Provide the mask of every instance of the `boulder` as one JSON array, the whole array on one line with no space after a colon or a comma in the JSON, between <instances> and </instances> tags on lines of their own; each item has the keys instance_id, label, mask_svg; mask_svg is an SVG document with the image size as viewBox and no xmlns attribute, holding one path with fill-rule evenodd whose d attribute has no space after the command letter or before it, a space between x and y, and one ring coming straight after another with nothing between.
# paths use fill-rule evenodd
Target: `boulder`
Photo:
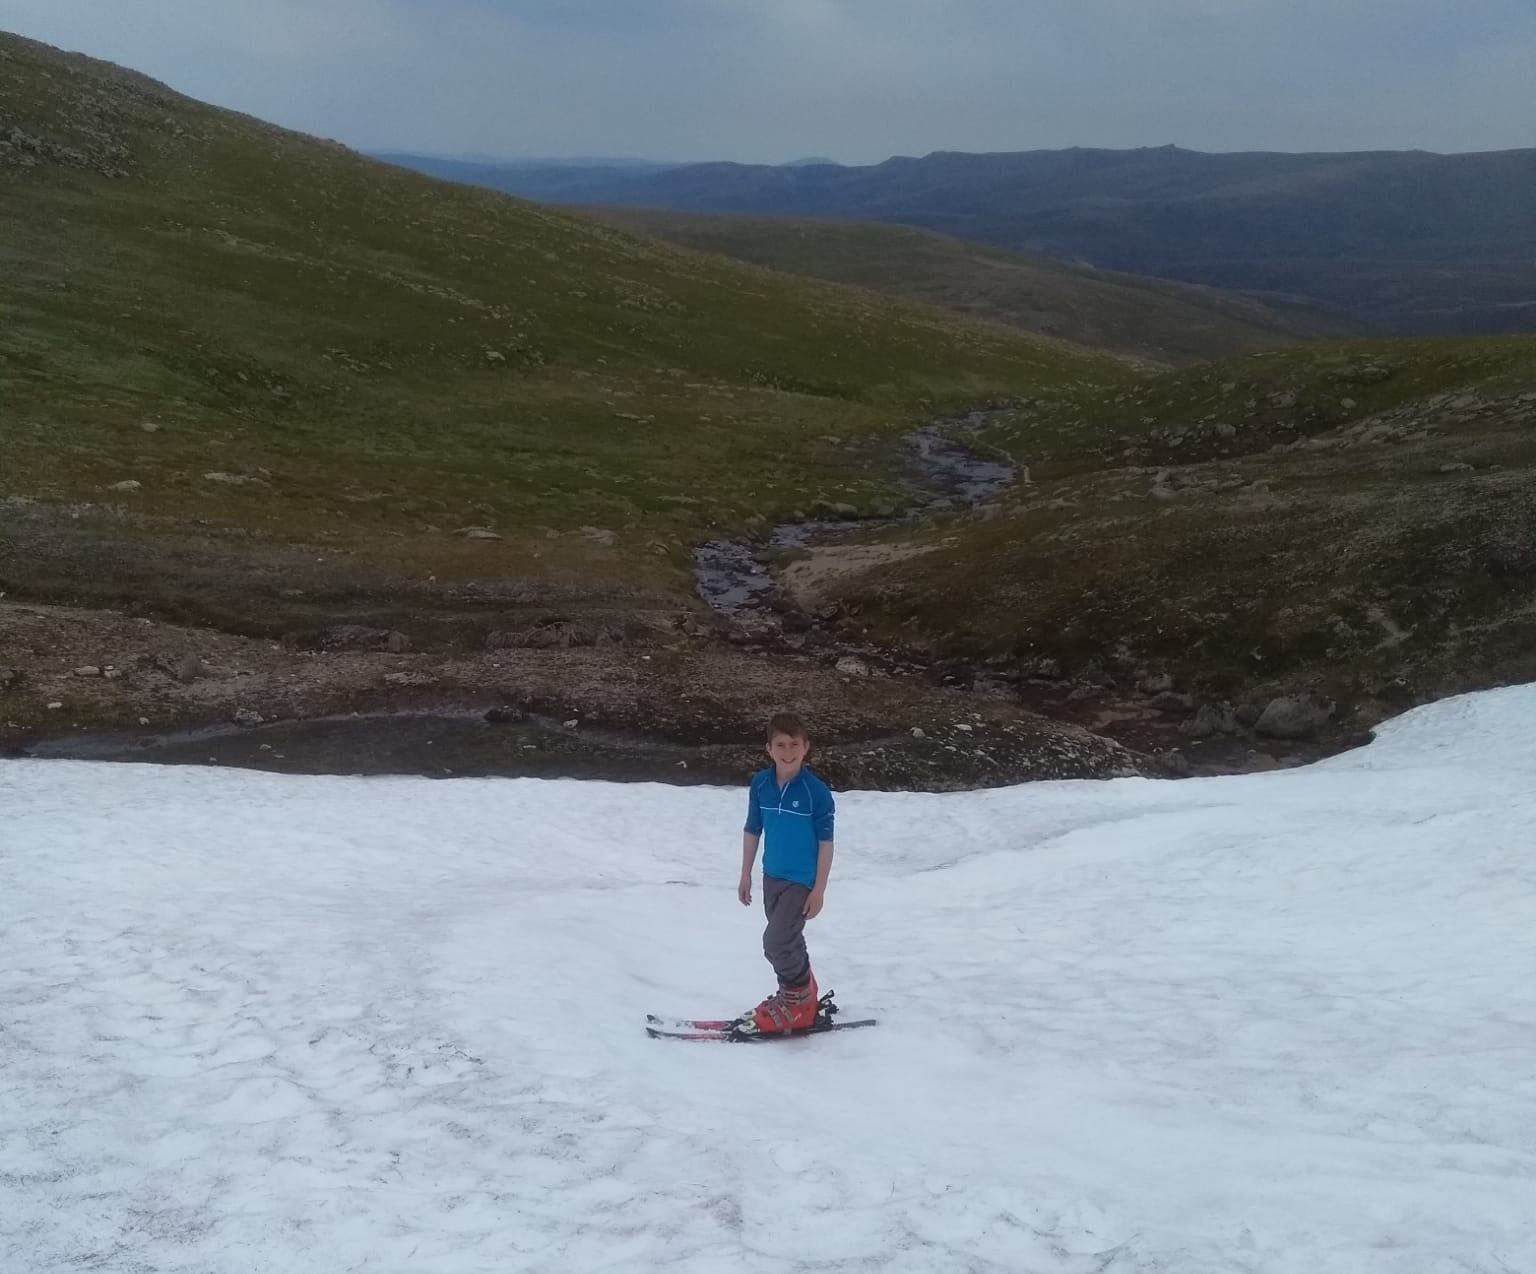
<instances>
[{"instance_id":1,"label":"boulder","mask_svg":"<svg viewBox=\"0 0 1536 1274\"><path fill-rule=\"evenodd\" d=\"M398 653L408 648L408 639L398 632L362 625L344 624L331 626L323 633L322 644L326 649L351 650L389 650Z\"/></svg>"},{"instance_id":2,"label":"boulder","mask_svg":"<svg viewBox=\"0 0 1536 1274\"><path fill-rule=\"evenodd\" d=\"M202 659L193 654L184 654L179 656L163 653L154 657L153 666L180 683L190 683L210 675L210 671Z\"/></svg>"},{"instance_id":3,"label":"boulder","mask_svg":"<svg viewBox=\"0 0 1536 1274\"><path fill-rule=\"evenodd\" d=\"M384 684L403 687L422 687L436 684L438 678L429 672L419 671L399 671L383 674L382 680Z\"/></svg>"},{"instance_id":4,"label":"boulder","mask_svg":"<svg viewBox=\"0 0 1536 1274\"><path fill-rule=\"evenodd\" d=\"M1333 701L1310 695L1282 697L1271 700L1259 717L1254 727L1257 734L1273 738L1294 740L1312 737L1325 727L1336 711L1336 705Z\"/></svg>"},{"instance_id":5,"label":"boulder","mask_svg":"<svg viewBox=\"0 0 1536 1274\"><path fill-rule=\"evenodd\" d=\"M1203 738L1219 733L1229 734L1238 732L1241 728L1230 706L1225 704L1221 705L1206 704L1199 707L1192 719L1182 723L1179 727L1180 732L1194 738Z\"/></svg>"}]
</instances>

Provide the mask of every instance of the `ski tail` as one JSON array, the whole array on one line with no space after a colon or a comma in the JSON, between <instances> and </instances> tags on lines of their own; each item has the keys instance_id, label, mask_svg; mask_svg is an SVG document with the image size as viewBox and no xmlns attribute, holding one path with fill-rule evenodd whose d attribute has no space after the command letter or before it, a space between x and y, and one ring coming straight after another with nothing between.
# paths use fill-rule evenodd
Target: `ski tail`
<instances>
[{"instance_id":1,"label":"ski tail","mask_svg":"<svg viewBox=\"0 0 1536 1274\"><path fill-rule=\"evenodd\" d=\"M689 1041L709 1041L728 1042L732 1037L730 1029L692 1029L685 1025L675 1026L647 1024L646 1029L647 1035L654 1039L671 1039Z\"/></svg>"},{"instance_id":2,"label":"ski tail","mask_svg":"<svg viewBox=\"0 0 1536 1274\"><path fill-rule=\"evenodd\" d=\"M646 1018L647 1025L670 1030L678 1030L719 1031L729 1029L739 1019L715 1019L671 1018L648 1014Z\"/></svg>"}]
</instances>

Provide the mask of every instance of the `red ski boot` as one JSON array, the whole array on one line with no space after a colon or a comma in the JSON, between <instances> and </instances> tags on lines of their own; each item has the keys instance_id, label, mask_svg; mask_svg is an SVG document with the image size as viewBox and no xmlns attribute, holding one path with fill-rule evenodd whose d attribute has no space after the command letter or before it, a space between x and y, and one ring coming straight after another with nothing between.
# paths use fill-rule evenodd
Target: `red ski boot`
<instances>
[{"instance_id":1,"label":"red ski boot","mask_svg":"<svg viewBox=\"0 0 1536 1274\"><path fill-rule=\"evenodd\" d=\"M741 1029L758 1034L779 1033L804 1029L813 1025L817 1017L819 992L813 973L808 973L806 982L798 986L780 988L760 1004L743 1020Z\"/></svg>"}]
</instances>

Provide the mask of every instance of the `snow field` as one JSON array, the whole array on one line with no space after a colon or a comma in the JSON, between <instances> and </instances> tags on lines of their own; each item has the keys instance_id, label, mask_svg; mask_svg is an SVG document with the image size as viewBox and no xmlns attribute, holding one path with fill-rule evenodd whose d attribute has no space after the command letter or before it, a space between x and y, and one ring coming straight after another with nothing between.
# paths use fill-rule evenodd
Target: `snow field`
<instances>
[{"instance_id":1,"label":"snow field","mask_svg":"<svg viewBox=\"0 0 1536 1274\"><path fill-rule=\"evenodd\" d=\"M810 1270L1370 1274L1536 1271L1536 745L1536 687L1450 699L1387 724L1371 747L1303 770L1211 780L1044 784L960 795L841 793L837 859L825 913L807 929L819 978L852 1016L879 1016L877 1029L748 1047L651 1041L643 1013L722 1015L748 1006L772 984L758 946L762 913L734 901L744 790L536 781L303 778L207 769L12 761L0 773L0 1271L223 1271Z\"/></svg>"}]
</instances>

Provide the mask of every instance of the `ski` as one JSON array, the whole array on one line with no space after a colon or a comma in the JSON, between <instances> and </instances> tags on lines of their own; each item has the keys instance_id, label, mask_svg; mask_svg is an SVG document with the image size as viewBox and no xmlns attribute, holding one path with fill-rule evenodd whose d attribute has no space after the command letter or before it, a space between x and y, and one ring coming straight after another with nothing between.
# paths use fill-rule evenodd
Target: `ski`
<instances>
[{"instance_id":1,"label":"ski","mask_svg":"<svg viewBox=\"0 0 1536 1274\"><path fill-rule=\"evenodd\" d=\"M833 999L833 994L830 990L819 998L817 1020L810 1026L783 1032L759 1032L750 1026L750 1015L732 1019L668 1018L648 1013L646 1020L646 1031L651 1038L728 1042L747 1042L822 1033L833 1030L873 1026L877 1024L875 1019L833 1022L832 1017L840 1011Z\"/></svg>"},{"instance_id":2,"label":"ski","mask_svg":"<svg viewBox=\"0 0 1536 1274\"><path fill-rule=\"evenodd\" d=\"M854 1021L818 1022L808 1027L782 1032L741 1031L734 1022L722 1029L690 1029L647 1024L646 1031L650 1038L702 1042L756 1043L878 1025L876 1019L863 1019Z\"/></svg>"}]
</instances>

